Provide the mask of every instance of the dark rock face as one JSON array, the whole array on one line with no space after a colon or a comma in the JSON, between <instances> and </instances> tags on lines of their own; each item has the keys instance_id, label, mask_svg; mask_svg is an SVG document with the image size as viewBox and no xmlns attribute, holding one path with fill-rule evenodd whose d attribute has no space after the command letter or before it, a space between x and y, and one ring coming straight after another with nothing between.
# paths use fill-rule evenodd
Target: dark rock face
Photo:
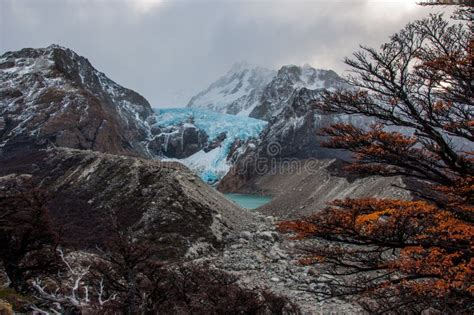
<instances>
[{"instance_id":1,"label":"dark rock face","mask_svg":"<svg viewBox=\"0 0 474 315\"><path fill-rule=\"evenodd\" d=\"M4 151L23 145L38 145L53 144L58 146L137 156L150 157L151 155L146 148L146 143L149 136L149 124L153 119L153 112L148 102L140 95L115 83L93 67L87 59L78 55L69 49L54 45L43 49L24 49L14 52L8 52L0 57L0 116L4 119L0 125L0 144Z\"/></svg>"},{"instance_id":2,"label":"dark rock face","mask_svg":"<svg viewBox=\"0 0 474 315\"><path fill-rule=\"evenodd\" d=\"M280 113L272 119L261 135L259 140L245 144L241 154L235 160L233 168L221 181L218 187L219 191L231 192L238 191L254 178L270 172L274 172L273 168L282 163L290 163L296 160L333 158L350 159L350 154L344 151L328 149L321 147L321 142L325 140L319 133L320 129L338 122L345 122L361 126L367 123L366 119L344 115L330 115L322 114L315 109L313 103L317 101L322 90L311 90L304 88L294 91L288 101L284 104Z\"/></svg>"},{"instance_id":3,"label":"dark rock face","mask_svg":"<svg viewBox=\"0 0 474 315\"><path fill-rule=\"evenodd\" d=\"M272 118L266 129L262 132L261 139L258 146L263 150L268 151L272 144L277 144L278 152L271 152L271 156L286 158L295 158L299 159L316 158L344 158L350 156L338 150L331 150L321 147L321 143L326 139L320 135L321 128L327 127L334 123L343 122L358 125L364 124L367 120L360 118L346 115L328 114L324 114L320 112L315 108L314 104L320 99L320 95L323 89L313 90L304 88L294 91L278 115Z\"/></svg>"},{"instance_id":4,"label":"dark rock face","mask_svg":"<svg viewBox=\"0 0 474 315\"><path fill-rule=\"evenodd\" d=\"M174 126L168 127L162 130L155 136L153 138L148 145L149 150L156 155L165 156L169 158L173 158L182 159L188 157L206 147L208 142L208 135L202 130L191 124L187 123L179 126Z\"/></svg>"},{"instance_id":5,"label":"dark rock face","mask_svg":"<svg viewBox=\"0 0 474 315\"><path fill-rule=\"evenodd\" d=\"M293 65L289 65L281 68L273 79L265 88L258 104L249 115L251 117L270 121L282 111L291 100L295 91L305 88L309 90L334 89L345 87L345 82L333 70L327 70L315 69L307 65L300 67Z\"/></svg>"},{"instance_id":6,"label":"dark rock face","mask_svg":"<svg viewBox=\"0 0 474 315\"><path fill-rule=\"evenodd\" d=\"M207 145L204 149L205 152L208 152L220 146L223 141L227 138L227 134L224 132L223 132L219 134L216 139L215 139Z\"/></svg>"},{"instance_id":7,"label":"dark rock face","mask_svg":"<svg viewBox=\"0 0 474 315\"><path fill-rule=\"evenodd\" d=\"M154 242L161 248L161 258L166 259L198 254L200 250L207 250L221 246L222 238L228 233L237 233L245 223L250 221L250 214L236 206L203 182L179 163L163 162L100 153L91 151L64 149L34 150L26 154L22 153L0 156L0 176L11 174L31 174L34 182L49 192L51 200L48 206L53 216L54 222L65 231L63 238L69 244L85 249L101 244L109 233L108 214L111 209L115 212L121 224L131 227L138 237L142 237Z\"/></svg>"}]
</instances>

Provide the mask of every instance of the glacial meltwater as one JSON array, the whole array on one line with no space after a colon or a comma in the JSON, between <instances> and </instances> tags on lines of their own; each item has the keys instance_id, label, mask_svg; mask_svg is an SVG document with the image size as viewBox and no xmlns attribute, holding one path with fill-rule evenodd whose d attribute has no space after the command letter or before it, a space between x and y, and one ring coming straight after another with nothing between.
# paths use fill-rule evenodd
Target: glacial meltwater
<instances>
[{"instance_id":1,"label":"glacial meltwater","mask_svg":"<svg viewBox=\"0 0 474 315\"><path fill-rule=\"evenodd\" d=\"M227 198L231 200L237 204L241 207L247 209L255 209L266 204L266 203L270 202L272 198L268 196L264 196L245 194L228 193L226 194L225 194Z\"/></svg>"}]
</instances>

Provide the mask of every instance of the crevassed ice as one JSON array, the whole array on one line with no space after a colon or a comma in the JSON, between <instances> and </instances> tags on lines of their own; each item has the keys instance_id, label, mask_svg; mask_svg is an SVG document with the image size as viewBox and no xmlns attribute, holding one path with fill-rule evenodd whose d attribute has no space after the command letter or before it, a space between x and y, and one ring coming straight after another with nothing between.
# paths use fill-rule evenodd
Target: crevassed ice
<instances>
[{"instance_id":1,"label":"crevassed ice","mask_svg":"<svg viewBox=\"0 0 474 315\"><path fill-rule=\"evenodd\" d=\"M245 141L251 138L257 138L268 123L262 120L247 117L224 114L196 108L172 108L168 109L154 109L156 116L156 125L160 127L178 126L184 124L192 124L207 133L210 142L216 139L221 133L225 132L227 136L220 146L208 152L202 150L187 158L179 161L197 172L205 182L213 183L219 180L230 170L231 164L226 160L233 143L237 140Z\"/></svg>"}]
</instances>

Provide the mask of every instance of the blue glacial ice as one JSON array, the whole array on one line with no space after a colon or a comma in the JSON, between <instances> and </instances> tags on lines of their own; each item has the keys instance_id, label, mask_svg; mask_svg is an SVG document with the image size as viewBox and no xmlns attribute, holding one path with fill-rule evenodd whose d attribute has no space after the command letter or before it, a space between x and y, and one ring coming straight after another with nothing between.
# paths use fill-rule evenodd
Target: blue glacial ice
<instances>
[{"instance_id":1,"label":"blue glacial ice","mask_svg":"<svg viewBox=\"0 0 474 315\"><path fill-rule=\"evenodd\" d=\"M170 109L154 109L156 116L156 125L162 127L177 126L191 121L198 128L206 132L209 137L209 141L213 141L224 131L227 136L220 146L208 152L202 150L187 158L178 160L197 172L203 180L209 183L214 183L221 179L230 169L231 165L226 159L233 143L238 139L245 141L252 138L257 138L268 122L248 117L224 114L196 108L172 108Z\"/></svg>"}]
</instances>

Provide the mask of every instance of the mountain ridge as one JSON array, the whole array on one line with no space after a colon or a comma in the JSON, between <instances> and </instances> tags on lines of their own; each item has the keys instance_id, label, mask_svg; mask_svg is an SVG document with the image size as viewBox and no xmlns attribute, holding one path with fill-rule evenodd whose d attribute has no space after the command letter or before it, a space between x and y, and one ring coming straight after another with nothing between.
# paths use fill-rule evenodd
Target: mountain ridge
<instances>
[{"instance_id":1,"label":"mountain ridge","mask_svg":"<svg viewBox=\"0 0 474 315\"><path fill-rule=\"evenodd\" d=\"M206 89L196 95L188 102L187 107L194 107L207 109L229 114L242 115L269 121L273 117L279 114L294 90L305 88L312 90L327 89L333 89L345 87L345 82L332 70L317 69L307 64L302 66L290 65L284 65L277 71L251 65L245 61L233 65L227 73L214 82Z\"/></svg>"},{"instance_id":2,"label":"mountain ridge","mask_svg":"<svg viewBox=\"0 0 474 315\"><path fill-rule=\"evenodd\" d=\"M56 45L51 45L45 48L25 48L19 51L7 52L0 57L0 113L3 119L0 131L0 146L6 150L26 145L54 145L80 149L90 149L104 152L149 157L153 155L147 148L146 141L149 136L149 123L153 121L154 116L150 105L144 97L134 91L121 86L93 67L89 60L77 54L70 49Z\"/></svg>"}]
</instances>

